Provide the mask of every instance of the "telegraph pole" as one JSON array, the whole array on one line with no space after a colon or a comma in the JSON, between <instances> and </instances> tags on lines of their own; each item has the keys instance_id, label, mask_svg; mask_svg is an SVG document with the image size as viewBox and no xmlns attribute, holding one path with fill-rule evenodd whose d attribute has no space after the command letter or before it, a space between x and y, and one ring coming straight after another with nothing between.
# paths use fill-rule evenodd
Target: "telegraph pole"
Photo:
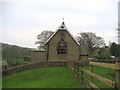
<instances>
[{"instance_id":1,"label":"telegraph pole","mask_svg":"<svg viewBox=\"0 0 120 90\"><path fill-rule=\"evenodd\" d=\"M120 0L118 3L118 45L120 45Z\"/></svg>"},{"instance_id":2,"label":"telegraph pole","mask_svg":"<svg viewBox=\"0 0 120 90\"><path fill-rule=\"evenodd\" d=\"M116 60L116 88L119 90L120 90L120 0L118 3L118 53L117 51L118 55L118 60Z\"/></svg>"}]
</instances>

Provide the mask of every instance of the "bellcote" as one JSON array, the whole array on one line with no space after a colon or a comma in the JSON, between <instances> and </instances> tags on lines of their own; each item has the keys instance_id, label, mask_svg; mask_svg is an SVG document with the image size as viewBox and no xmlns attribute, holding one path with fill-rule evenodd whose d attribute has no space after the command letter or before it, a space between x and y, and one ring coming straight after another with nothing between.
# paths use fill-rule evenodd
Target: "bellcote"
<instances>
[{"instance_id":1,"label":"bellcote","mask_svg":"<svg viewBox=\"0 0 120 90\"><path fill-rule=\"evenodd\" d=\"M58 28L57 30L67 30L67 29L64 22L62 22L62 23Z\"/></svg>"}]
</instances>

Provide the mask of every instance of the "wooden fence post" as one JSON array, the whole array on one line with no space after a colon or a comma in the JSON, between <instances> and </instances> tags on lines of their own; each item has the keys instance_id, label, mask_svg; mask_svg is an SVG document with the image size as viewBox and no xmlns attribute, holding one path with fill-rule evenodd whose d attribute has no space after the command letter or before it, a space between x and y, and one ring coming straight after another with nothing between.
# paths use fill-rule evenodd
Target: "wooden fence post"
<instances>
[{"instance_id":1,"label":"wooden fence post","mask_svg":"<svg viewBox=\"0 0 120 90\"><path fill-rule=\"evenodd\" d=\"M79 79L79 63L77 61L77 76Z\"/></svg>"},{"instance_id":2,"label":"wooden fence post","mask_svg":"<svg viewBox=\"0 0 120 90\"><path fill-rule=\"evenodd\" d=\"M90 72L94 73L93 72L93 65L88 64L90 65L89 66ZM93 78L94 77L90 76L90 82L93 82ZM91 87L90 90L92 89ZM89 84L90 86L90 83Z\"/></svg>"},{"instance_id":3,"label":"wooden fence post","mask_svg":"<svg viewBox=\"0 0 120 90\"><path fill-rule=\"evenodd\" d=\"M77 72L76 67L76 62L74 62L74 74L76 78L76 70Z\"/></svg>"},{"instance_id":4,"label":"wooden fence post","mask_svg":"<svg viewBox=\"0 0 120 90\"><path fill-rule=\"evenodd\" d=\"M119 90L120 90L120 60L117 60L116 63L116 88Z\"/></svg>"},{"instance_id":5,"label":"wooden fence post","mask_svg":"<svg viewBox=\"0 0 120 90\"><path fill-rule=\"evenodd\" d=\"M83 72L81 69L81 81L82 83L80 84L84 84L83 81L84 83ZM83 68L83 66L80 67Z\"/></svg>"},{"instance_id":6,"label":"wooden fence post","mask_svg":"<svg viewBox=\"0 0 120 90\"><path fill-rule=\"evenodd\" d=\"M90 65L89 68L90 68L90 72L94 73L93 72L93 65ZM90 81L92 82L93 81L93 77L91 75L90 77Z\"/></svg>"}]
</instances>

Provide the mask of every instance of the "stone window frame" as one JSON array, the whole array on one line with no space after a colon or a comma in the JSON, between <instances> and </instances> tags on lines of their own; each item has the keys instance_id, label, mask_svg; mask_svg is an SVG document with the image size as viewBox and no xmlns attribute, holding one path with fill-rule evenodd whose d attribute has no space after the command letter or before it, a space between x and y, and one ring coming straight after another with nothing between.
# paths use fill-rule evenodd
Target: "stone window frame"
<instances>
[{"instance_id":1,"label":"stone window frame","mask_svg":"<svg viewBox=\"0 0 120 90\"><path fill-rule=\"evenodd\" d=\"M63 38L59 41L58 40L57 47L57 54L67 54L67 42L65 42Z\"/></svg>"}]
</instances>

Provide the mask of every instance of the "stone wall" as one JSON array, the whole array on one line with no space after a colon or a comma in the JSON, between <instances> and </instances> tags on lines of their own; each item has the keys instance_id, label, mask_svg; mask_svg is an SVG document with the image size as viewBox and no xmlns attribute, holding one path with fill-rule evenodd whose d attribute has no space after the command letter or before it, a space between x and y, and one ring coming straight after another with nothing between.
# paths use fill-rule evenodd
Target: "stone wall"
<instances>
[{"instance_id":1,"label":"stone wall","mask_svg":"<svg viewBox=\"0 0 120 90\"><path fill-rule=\"evenodd\" d=\"M69 61L76 60L74 61L79 60L79 56L80 52L79 46L73 39L70 35L66 30L61 30L60 32L60 29L46 45L45 48L48 53L47 55L48 57L48 61L62 61L67 60ZM67 54L57 54L57 46L58 40L59 42L62 38L61 37L61 33L64 33L65 35L64 40L67 44Z\"/></svg>"},{"instance_id":2,"label":"stone wall","mask_svg":"<svg viewBox=\"0 0 120 90\"><path fill-rule=\"evenodd\" d=\"M47 58L46 53L45 51L44 51L31 51L31 61L33 62L46 61L46 56Z\"/></svg>"},{"instance_id":3,"label":"stone wall","mask_svg":"<svg viewBox=\"0 0 120 90\"><path fill-rule=\"evenodd\" d=\"M82 63L84 65L89 65L88 55L80 55L80 63Z\"/></svg>"},{"instance_id":4,"label":"stone wall","mask_svg":"<svg viewBox=\"0 0 120 90\"><path fill-rule=\"evenodd\" d=\"M54 66L66 66L67 65L67 61L46 61L42 62L33 62L29 64L22 65L15 67L3 70L2 73L2 75L3 77L7 75L12 74L17 72L31 69L41 67Z\"/></svg>"}]
</instances>

